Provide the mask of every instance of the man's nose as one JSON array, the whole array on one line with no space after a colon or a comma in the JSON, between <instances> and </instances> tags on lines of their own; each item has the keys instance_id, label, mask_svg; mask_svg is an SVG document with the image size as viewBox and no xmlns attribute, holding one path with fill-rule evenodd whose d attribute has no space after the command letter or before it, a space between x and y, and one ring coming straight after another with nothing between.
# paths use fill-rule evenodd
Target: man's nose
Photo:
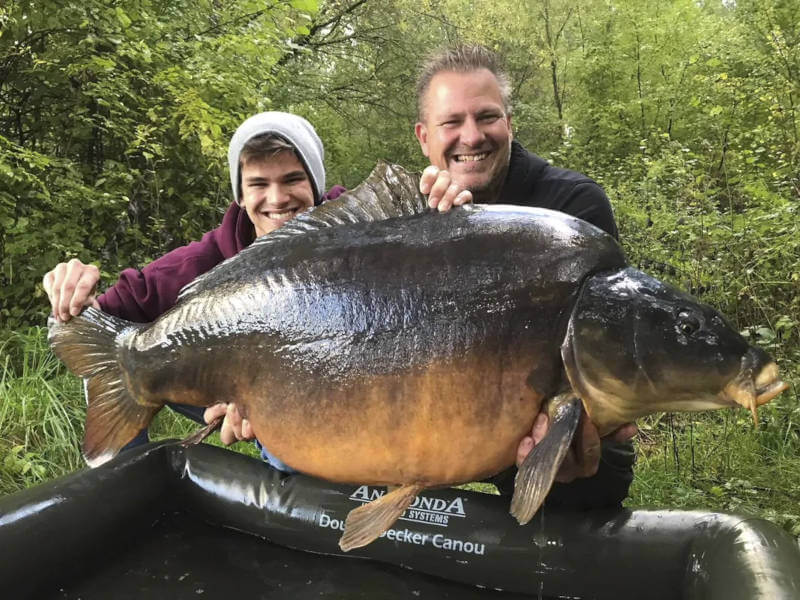
<instances>
[{"instance_id":1,"label":"man's nose","mask_svg":"<svg viewBox=\"0 0 800 600\"><path fill-rule=\"evenodd\" d=\"M485 135L478 122L475 119L469 118L462 123L460 134L461 142L465 145L472 147L476 147L482 144L485 139Z\"/></svg>"},{"instance_id":2,"label":"man's nose","mask_svg":"<svg viewBox=\"0 0 800 600\"><path fill-rule=\"evenodd\" d=\"M274 184L269 186L266 192L266 199L268 204L272 206L281 206L289 201L288 187L280 184Z\"/></svg>"}]
</instances>

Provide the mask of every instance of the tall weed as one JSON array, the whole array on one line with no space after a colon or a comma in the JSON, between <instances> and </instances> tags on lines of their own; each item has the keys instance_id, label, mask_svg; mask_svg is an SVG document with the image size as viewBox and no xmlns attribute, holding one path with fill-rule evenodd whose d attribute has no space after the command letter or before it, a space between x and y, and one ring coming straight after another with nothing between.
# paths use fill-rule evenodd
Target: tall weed
<instances>
[{"instance_id":1,"label":"tall weed","mask_svg":"<svg viewBox=\"0 0 800 600\"><path fill-rule=\"evenodd\" d=\"M39 328L31 328L25 331L6 333L0 343L0 493L5 494L78 469L83 464L75 441L82 438L83 411L80 402L80 381L69 374L47 348L46 341Z\"/></svg>"}]
</instances>

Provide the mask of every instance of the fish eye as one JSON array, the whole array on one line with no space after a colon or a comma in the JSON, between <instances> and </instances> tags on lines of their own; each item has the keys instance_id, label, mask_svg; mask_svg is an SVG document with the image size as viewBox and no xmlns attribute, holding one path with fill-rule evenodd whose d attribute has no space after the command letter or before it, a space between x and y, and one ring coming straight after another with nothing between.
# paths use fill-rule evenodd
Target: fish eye
<instances>
[{"instance_id":1,"label":"fish eye","mask_svg":"<svg viewBox=\"0 0 800 600\"><path fill-rule=\"evenodd\" d=\"M685 335L691 335L700 329L700 322L695 316L688 311L682 310L677 314L678 322L677 327L680 332Z\"/></svg>"}]
</instances>

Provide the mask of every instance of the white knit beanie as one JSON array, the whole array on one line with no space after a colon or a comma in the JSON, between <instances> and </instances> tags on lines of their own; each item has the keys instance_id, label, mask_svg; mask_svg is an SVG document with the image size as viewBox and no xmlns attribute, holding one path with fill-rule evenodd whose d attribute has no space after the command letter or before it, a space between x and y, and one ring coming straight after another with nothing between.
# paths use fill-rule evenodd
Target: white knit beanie
<instances>
[{"instance_id":1,"label":"white knit beanie","mask_svg":"<svg viewBox=\"0 0 800 600\"><path fill-rule=\"evenodd\" d=\"M229 147L228 156L232 189L235 201L240 205L239 189L240 173L239 156L245 144L252 138L260 135L272 133L280 135L293 145L313 183L315 198L315 203L319 201L325 190L324 151L323 144L312 126L306 119L290 113L275 111L258 113L244 121L238 128L232 137Z\"/></svg>"}]
</instances>

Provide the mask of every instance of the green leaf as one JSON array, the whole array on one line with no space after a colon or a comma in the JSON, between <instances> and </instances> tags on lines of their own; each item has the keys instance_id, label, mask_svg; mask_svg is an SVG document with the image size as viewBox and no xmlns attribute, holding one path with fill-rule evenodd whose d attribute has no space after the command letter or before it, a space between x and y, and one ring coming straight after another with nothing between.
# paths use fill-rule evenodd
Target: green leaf
<instances>
[{"instance_id":1,"label":"green leaf","mask_svg":"<svg viewBox=\"0 0 800 600\"><path fill-rule=\"evenodd\" d=\"M771 329L767 327L760 327L756 329L757 335L763 340L767 342L773 341L776 337L775 332Z\"/></svg>"},{"instance_id":2,"label":"green leaf","mask_svg":"<svg viewBox=\"0 0 800 600\"><path fill-rule=\"evenodd\" d=\"M132 22L125 12L122 7L118 6L116 8L116 14L117 18L123 29L127 29L131 24Z\"/></svg>"},{"instance_id":3,"label":"green leaf","mask_svg":"<svg viewBox=\"0 0 800 600\"><path fill-rule=\"evenodd\" d=\"M787 315L781 315L779 319L775 323L774 327L776 331L779 331L783 333L787 333L794 328L797 327L798 323Z\"/></svg>"},{"instance_id":4,"label":"green leaf","mask_svg":"<svg viewBox=\"0 0 800 600\"><path fill-rule=\"evenodd\" d=\"M317 12L318 8L318 0L291 0L291 6L295 9L308 12L313 13Z\"/></svg>"}]
</instances>

